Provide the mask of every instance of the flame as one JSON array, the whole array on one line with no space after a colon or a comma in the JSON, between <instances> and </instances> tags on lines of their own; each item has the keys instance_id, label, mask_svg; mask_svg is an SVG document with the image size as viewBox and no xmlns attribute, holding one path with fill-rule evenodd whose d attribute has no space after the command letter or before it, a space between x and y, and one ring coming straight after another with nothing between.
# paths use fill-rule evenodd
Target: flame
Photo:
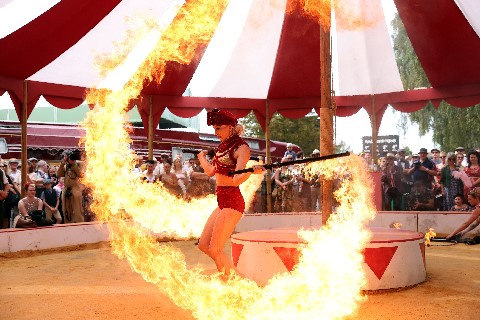
<instances>
[{"instance_id":1,"label":"flame","mask_svg":"<svg viewBox=\"0 0 480 320\"><path fill-rule=\"evenodd\" d=\"M342 182L334 194L339 203L335 213L321 230L301 230L298 235L305 240L299 262L291 273L279 274L262 287L250 280L233 275L228 281L222 281L219 273L208 276L202 268L187 268L184 255L170 244L157 242L158 236L176 239L186 239L199 236L206 221L217 204L213 196L188 202L170 195L161 184L143 184L131 170L137 157L129 147L130 140L127 130L126 111L130 101L138 97L145 79L159 81L163 79L167 62L189 63L195 56L195 50L210 39L228 1L190 1L182 7L153 50L129 82L120 91L90 90L87 100L94 105L82 125L87 129L84 141L87 158L85 184L92 188L94 199L92 209L100 220L108 223L114 253L129 262L133 270L141 274L145 280L155 284L179 306L190 311L197 319L337 319L354 313L360 301L364 299L360 291L366 281L362 266L363 257L362 252L371 235L364 227L365 223L374 217L371 181L363 159L354 155L345 158L309 164L304 170L310 174L322 174L325 178ZM240 187L248 205L262 180L262 175L254 175ZM119 64L108 60L105 67Z\"/></svg>"},{"instance_id":2,"label":"flame","mask_svg":"<svg viewBox=\"0 0 480 320\"><path fill-rule=\"evenodd\" d=\"M431 238L435 238L436 237L436 233L435 233L433 228L429 228L429 230L426 234L425 232L425 244L426 246L430 246L431 244L430 238L431 240Z\"/></svg>"}]
</instances>

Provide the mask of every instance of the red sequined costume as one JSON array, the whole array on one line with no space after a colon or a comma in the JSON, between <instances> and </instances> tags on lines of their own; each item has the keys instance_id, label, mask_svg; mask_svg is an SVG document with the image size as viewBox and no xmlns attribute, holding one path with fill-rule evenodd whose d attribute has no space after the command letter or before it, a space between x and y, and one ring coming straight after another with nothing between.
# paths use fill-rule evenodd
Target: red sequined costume
<instances>
[{"instance_id":1,"label":"red sequined costume","mask_svg":"<svg viewBox=\"0 0 480 320\"><path fill-rule=\"evenodd\" d=\"M229 172L235 170L237 162L234 156L235 151L242 145L248 145L244 140L237 135L234 135L221 142L216 151L212 163L215 168L215 172L223 175L228 176ZM217 201L220 209L229 208L236 210L243 213L245 208L245 203L239 187L227 186L217 186L216 190L217 196Z\"/></svg>"}]
</instances>

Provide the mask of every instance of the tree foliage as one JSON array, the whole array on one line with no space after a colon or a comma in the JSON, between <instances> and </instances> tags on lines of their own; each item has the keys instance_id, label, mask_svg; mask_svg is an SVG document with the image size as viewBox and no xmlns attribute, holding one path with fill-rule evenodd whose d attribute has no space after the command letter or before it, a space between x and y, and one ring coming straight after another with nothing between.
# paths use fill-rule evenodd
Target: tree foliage
<instances>
[{"instance_id":1,"label":"tree foliage","mask_svg":"<svg viewBox=\"0 0 480 320\"><path fill-rule=\"evenodd\" d=\"M301 147L305 154L305 156L309 156L314 149L319 149L320 140L319 123L317 116L308 116L298 119L292 119L286 118L277 113L272 118L270 122L270 139L273 140L293 143ZM245 134L250 137L265 138L265 134L262 129L253 113L251 113L243 118L241 122L245 129ZM350 148L342 140L336 147L336 152L348 150Z\"/></svg>"},{"instance_id":2,"label":"tree foliage","mask_svg":"<svg viewBox=\"0 0 480 320\"><path fill-rule=\"evenodd\" d=\"M405 133L407 129L408 120L419 125L419 133L423 135L431 131L433 138L433 143L440 146L440 149L447 151L452 151L459 146L463 146L468 150L479 146L478 141L478 136L480 133L480 128L478 125L480 104L469 108L458 108L450 105L443 100L437 109L430 103L424 108L416 112L408 114L402 114L402 120L401 127ZM431 86L410 41L406 32L405 28L397 13L392 23L393 33L394 51L401 78L404 88L408 89L412 89Z\"/></svg>"}]
</instances>

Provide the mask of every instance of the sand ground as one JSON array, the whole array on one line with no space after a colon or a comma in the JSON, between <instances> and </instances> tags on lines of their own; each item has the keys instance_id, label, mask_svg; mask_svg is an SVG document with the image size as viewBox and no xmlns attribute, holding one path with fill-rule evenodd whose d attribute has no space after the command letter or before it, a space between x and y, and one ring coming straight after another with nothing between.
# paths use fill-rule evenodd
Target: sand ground
<instances>
[{"instance_id":1,"label":"sand ground","mask_svg":"<svg viewBox=\"0 0 480 320\"><path fill-rule=\"evenodd\" d=\"M24 252L0 255L0 319L47 319L52 320L59 319L114 319L118 320L135 319L171 319L180 320L193 319L191 313L177 307L153 285L144 281L140 275L133 272L127 262L119 259L111 253L108 243L98 244L36 252ZM472 246L458 244L451 246L434 246L426 248L427 280L423 283L407 289L369 293L366 301L360 307L358 313L347 319L378 320L417 320L423 318L439 320L480 320L480 245ZM196 248L192 241L174 242L185 254L189 267L200 263L207 269L214 269L214 264Z\"/></svg>"}]
</instances>

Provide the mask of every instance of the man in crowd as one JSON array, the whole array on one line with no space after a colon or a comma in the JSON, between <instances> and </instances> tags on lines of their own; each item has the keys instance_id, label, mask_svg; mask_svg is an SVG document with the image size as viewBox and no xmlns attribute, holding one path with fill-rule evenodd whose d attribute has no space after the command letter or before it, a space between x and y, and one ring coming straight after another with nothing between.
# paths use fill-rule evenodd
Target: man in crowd
<instances>
[{"instance_id":1,"label":"man in crowd","mask_svg":"<svg viewBox=\"0 0 480 320\"><path fill-rule=\"evenodd\" d=\"M82 202L84 186L80 181L80 179L83 175L82 161L80 161L80 153L77 152L65 151L63 155L63 159L57 173L57 177L65 177L64 183L65 187L62 193L62 208L64 215L65 223L73 223L84 222L84 218Z\"/></svg>"},{"instance_id":2,"label":"man in crowd","mask_svg":"<svg viewBox=\"0 0 480 320\"><path fill-rule=\"evenodd\" d=\"M434 180L433 177L438 174L436 167L432 160L427 158L428 152L426 148L421 148L419 152L419 159L412 162L412 168L408 169L408 174L412 175L414 183L419 182L423 183L427 189L432 189Z\"/></svg>"}]
</instances>

